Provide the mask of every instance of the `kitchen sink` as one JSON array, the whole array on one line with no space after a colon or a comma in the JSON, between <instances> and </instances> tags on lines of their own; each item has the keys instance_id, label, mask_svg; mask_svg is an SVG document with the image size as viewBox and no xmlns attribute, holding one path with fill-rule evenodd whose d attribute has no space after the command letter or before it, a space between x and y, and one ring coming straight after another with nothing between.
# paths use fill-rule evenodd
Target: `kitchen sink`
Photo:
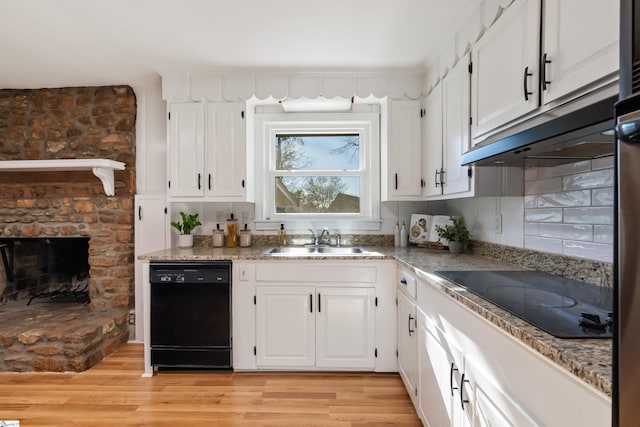
<instances>
[{"instance_id":1,"label":"kitchen sink","mask_svg":"<svg viewBox=\"0 0 640 427\"><path fill-rule=\"evenodd\" d=\"M280 256L343 256L359 255L362 256L381 256L382 254L378 252L367 251L361 247L341 247L319 246L307 246L303 247L277 247L271 248L264 252L265 255Z\"/></svg>"}]
</instances>

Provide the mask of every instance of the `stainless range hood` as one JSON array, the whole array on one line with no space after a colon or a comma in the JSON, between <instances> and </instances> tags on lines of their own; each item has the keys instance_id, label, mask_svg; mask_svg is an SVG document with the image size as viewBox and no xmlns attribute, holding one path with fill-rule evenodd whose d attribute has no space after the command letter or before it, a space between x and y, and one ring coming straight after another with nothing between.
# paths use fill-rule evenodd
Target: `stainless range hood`
<instances>
[{"instance_id":1,"label":"stainless range hood","mask_svg":"<svg viewBox=\"0 0 640 427\"><path fill-rule=\"evenodd\" d=\"M593 96L586 96L541 114L534 119L519 126L517 130L505 131L489 138L462 155L462 165L493 166L499 165L516 166L529 165L548 166L610 156L614 154L615 142L613 129L614 125L614 105L618 98L617 94L593 101Z\"/></svg>"}]
</instances>

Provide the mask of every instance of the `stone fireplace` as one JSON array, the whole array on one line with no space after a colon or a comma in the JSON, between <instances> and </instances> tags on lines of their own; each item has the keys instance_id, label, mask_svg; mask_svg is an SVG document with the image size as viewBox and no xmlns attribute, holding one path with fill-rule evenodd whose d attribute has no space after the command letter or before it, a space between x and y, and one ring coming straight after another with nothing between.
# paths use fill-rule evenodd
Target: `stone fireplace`
<instances>
[{"instance_id":1,"label":"stone fireplace","mask_svg":"<svg viewBox=\"0 0 640 427\"><path fill-rule=\"evenodd\" d=\"M7 285L7 305L0 305L0 370L26 371L30 370L77 371L87 369L124 343L128 339L127 316L134 303L133 199L135 191L135 133L136 103L134 91L128 86L110 86L28 90L0 90L0 242L10 242L15 252L26 244L43 245L36 252L49 251L54 246L69 251L68 244L77 239L86 241L88 270L87 285L89 304L75 304L73 308L66 305L34 300L27 308L26 304L43 275L38 266L25 266L23 272L15 271L14 281ZM88 159L87 158L109 159L125 163L125 171L115 171L115 196L107 196L100 181L89 171L1 172L2 160ZM52 289L48 286L36 292L48 292Z\"/></svg>"}]
</instances>

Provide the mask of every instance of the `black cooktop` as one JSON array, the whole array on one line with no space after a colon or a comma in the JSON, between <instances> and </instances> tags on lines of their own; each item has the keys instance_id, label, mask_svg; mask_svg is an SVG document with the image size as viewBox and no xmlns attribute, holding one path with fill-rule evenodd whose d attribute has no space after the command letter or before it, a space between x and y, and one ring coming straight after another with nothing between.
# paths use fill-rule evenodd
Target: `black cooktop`
<instances>
[{"instance_id":1,"label":"black cooktop","mask_svg":"<svg viewBox=\"0 0 640 427\"><path fill-rule=\"evenodd\" d=\"M561 338L612 338L611 321L613 302L613 295L611 289L537 271L436 271L437 274L459 285L554 336Z\"/></svg>"}]
</instances>

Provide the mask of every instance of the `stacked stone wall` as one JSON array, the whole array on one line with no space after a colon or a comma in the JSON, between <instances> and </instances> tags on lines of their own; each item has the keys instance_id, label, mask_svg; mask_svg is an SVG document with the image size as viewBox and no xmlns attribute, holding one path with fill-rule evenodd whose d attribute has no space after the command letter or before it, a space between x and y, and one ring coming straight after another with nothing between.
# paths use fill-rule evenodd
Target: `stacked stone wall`
<instances>
[{"instance_id":1,"label":"stacked stone wall","mask_svg":"<svg viewBox=\"0 0 640 427\"><path fill-rule=\"evenodd\" d=\"M133 239L135 178L135 137L136 101L134 91L128 86L112 86L27 90L0 90L0 160L25 160L102 158L124 162L127 170L115 172L115 196L106 196L100 180L90 172L63 171L51 172L0 172L0 236L5 237L89 237L90 291L91 309L104 311L132 309L134 305L134 254Z\"/></svg>"}]
</instances>

